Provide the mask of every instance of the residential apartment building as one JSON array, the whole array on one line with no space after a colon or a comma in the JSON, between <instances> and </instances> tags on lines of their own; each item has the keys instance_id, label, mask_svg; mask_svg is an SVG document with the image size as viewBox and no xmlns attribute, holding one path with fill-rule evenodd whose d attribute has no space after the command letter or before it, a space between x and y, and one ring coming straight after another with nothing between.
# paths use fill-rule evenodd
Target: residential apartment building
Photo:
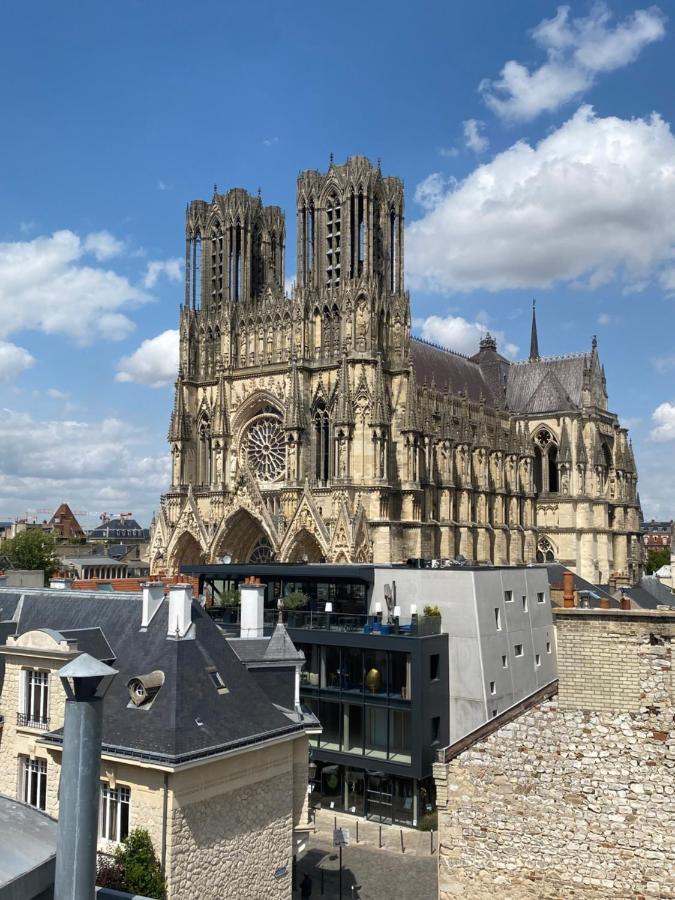
<instances>
[{"instance_id":1,"label":"residential apartment building","mask_svg":"<svg viewBox=\"0 0 675 900\"><path fill-rule=\"evenodd\" d=\"M268 564L185 566L184 574L199 578L200 590L226 633L240 633L237 606L216 607L221 598L232 599L234 590L252 576L264 583L265 620L269 631L277 615L277 604L289 595L301 607L286 611L288 634L306 657L300 685L301 702L320 720L322 732L310 736L312 764L312 803L384 821L415 825L433 807L434 789L431 774L435 751L506 709L555 676L555 652L546 567L462 567L435 569L388 565ZM440 615L424 615L426 606L437 607Z\"/></svg>"},{"instance_id":2,"label":"residential apartment building","mask_svg":"<svg viewBox=\"0 0 675 900\"><path fill-rule=\"evenodd\" d=\"M212 620L192 599L191 585L173 584L166 600L163 585L154 583L139 594L61 590L0 590L0 793L58 817L58 795L65 699L57 671L83 651L119 670L104 704L99 830L99 848L112 849L136 826L147 827L167 878L170 900L193 898L290 898L294 826L303 821L307 795L308 741L294 701L288 708L273 702L233 652ZM292 698L296 665L278 666L277 678L290 684Z\"/></svg>"}]
</instances>

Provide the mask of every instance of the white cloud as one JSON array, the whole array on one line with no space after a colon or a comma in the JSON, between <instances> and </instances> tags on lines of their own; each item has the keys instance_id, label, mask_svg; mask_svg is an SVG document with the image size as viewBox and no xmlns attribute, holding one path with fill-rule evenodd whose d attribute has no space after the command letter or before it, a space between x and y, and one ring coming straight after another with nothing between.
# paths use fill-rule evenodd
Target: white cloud
<instances>
[{"instance_id":1,"label":"white cloud","mask_svg":"<svg viewBox=\"0 0 675 900\"><path fill-rule=\"evenodd\" d=\"M65 500L76 508L119 510L132 509L142 523L149 520L149 512L169 483L170 465L168 454L148 454L146 442L148 437L144 431L115 418L94 422L67 420L36 420L28 414L5 409L0 417L0 440L3 450L0 460L0 508L6 513L16 513L31 507L56 506Z\"/></svg>"},{"instance_id":2,"label":"white cloud","mask_svg":"<svg viewBox=\"0 0 675 900\"><path fill-rule=\"evenodd\" d=\"M84 249L95 256L98 261L106 261L116 256L120 255L124 248L124 243L116 238L104 229L103 231L91 233L87 235L84 241Z\"/></svg>"},{"instance_id":3,"label":"white cloud","mask_svg":"<svg viewBox=\"0 0 675 900\"><path fill-rule=\"evenodd\" d=\"M438 152L441 157L448 158L454 158L458 156L460 151L455 147L448 147L442 146L438 148Z\"/></svg>"},{"instance_id":4,"label":"white cloud","mask_svg":"<svg viewBox=\"0 0 675 900\"><path fill-rule=\"evenodd\" d=\"M487 137L481 133L485 126L484 122L474 119L470 119L463 122L463 130L466 147L479 154L485 151L489 146L489 141Z\"/></svg>"},{"instance_id":5,"label":"white cloud","mask_svg":"<svg viewBox=\"0 0 675 900\"><path fill-rule=\"evenodd\" d=\"M153 338L144 340L138 348L130 355L121 358L117 366L118 371L114 379L119 382L132 382L158 388L173 382L176 378L179 361L179 330L168 330Z\"/></svg>"},{"instance_id":6,"label":"white cloud","mask_svg":"<svg viewBox=\"0 0 675 900\"><path fill-rule=\"evenodd\" d=\"M478 87L485 102L501 118L528 122L542 112L555 110L565 103L580 96L593 85L598 74L610 72L633 62L647 45L665 37L665 16L656 6L638 10L616 24L612 23L612 15L605 3L595 3L588 18L570 18L570 6L560 6L552 19L544 20L531 31L532 37L546 53L546 62L531 71L521 63L511 59L504 66L497 81L484 79Z\"/></svg>"},{"instance_id":7,"label":"white cloud","mask_svg":"<svg viewBox=\"0 0 675 900\"><path fill-rule=\"evenodd\" d=\"M658 372L663 373L675 368L675 354L670 356L662 357L657 357L651 361Z\"/></svg>"},{"instance_id":8,"label":"white cloud","mask_svg":"<svg viewBox=\"0 0 675 900\"><path fill-rule=\"evenodd\" d=\"M652 421L656 424L650 433L650 439L655 442L659 443L671 441L675 441L675 403L665 402L657 407L652 414Z\"/></svg>"},{"instance_id":9,"label":"white cloud","mask_svg":"<svg viewBox=\"0 0 675 900\"><path fill-rule=\"evenodd\" d=\"M47 396L53 399L58 400L67 400L71 396L67 393L55 388L48 388L46 391Z\"/></svg>"},{"instance_id":10,"label":"white cloud","mask_svg":"<svg viewBox=\"0 0 675 900\"><path fill-rule=\"evenodd\" d=\"M613 321L613 317L609 314L605 312L603 312L598 315L597 320L598 324L602 326L607 326Z\"/></svg>"},{"instance_id":11,"label":"white cloud","mask_svg":"<svg viewBox=\"0 0 675 900\"><path fill-rule=\"evenodd\" d=\"M157 260L148 262L146 272L143 283L146 288L150 289L155 287L160 275L164 275L169 281L178 282L182 281L182 260L179 258L171 258L166 260Z\"/></svg>"},{"instance_id":12,"label":"white cloud","mask_svg":"<svg viewBox=\"0 0 675 900\"><path fill-rule=\"evenodd\" d=\"M171 186L167 183L164 180L160 179L157 184L157 189L160 191L166 191L171 189Z\"/></svg>"},{"instance_id":13,"label":"white cloud","mask_svg":"<svg viewBox=\"0 0 675 900\"><path fill-rule=\"evenodd\" d=\"M262 142L264 146L269 147L275 145L279 143L279 139L278 135L273 137L264 139Z\"/></svg>"},{"instance_id":14,"label":"white cloud","mask_svg":"<svg viewBox=\"0 0 675 900\"><path fill-rule=\"evenodd\" d=\"M436 172L418 187L429 201L427 214L409 226L405 239L411 284L439 290L491 290L549 287L557 282L575 283L584 277L591 288L620 276L627 286L640 287L671 263L675 250L675 140L667 123L656 114L646 119L599 118L589 106L582 106L566 123L533 146L521 140L457 183L451 183L441 195L443 180Z\"/></svg>"},{"instance_id":15,"label":"white cloud","mask_svg":"<svg viewBox=\"0 0 675 900\"><path fill-rule=\"evenodd\" d=\"M135 326L122 310L147 301L151 298L142 290L132 285L127 278L107 269L88 265L82 260L89 252L102 258L114 250L115 239L110 240L101 232L82 239L72 231L64 230L28 241L0 243L0 336L27 329L39 330L49 334L65 334L82 345L100 337L115 340L127 336Z\"/></svg>"},{"instance_id":16,"label":"white cloud","mask_svg":"<svg viewBox=\"0 0 675 900\"><path fill-rule=\"evenodd\" d=\"M12 343L0 340L0 382L5 383L13 381L24 371L34 365L35 359L27 350Z\"/></svg>"},{"instance_id":17,"label":"white cloud","mask_svg":"<svg viewBox=\"0 0 675 900\"><path fill-rule=\"evenodd\" d=\"M433 210L445 198L448 187L455 183L453 179L446 178L439 173L432 173L417 185L414 197L415 201L424 208L428 210Z\"/></svg>"},{"instance_id":18,"label":"white cloud","mask_svg":"<svg viewBox=\"0 0 675 900\"><path fill-rule=\"evenodd\" d=\"M413 325L418 334L425 339L466 355L473 355L478 351L481 338L485 337L487 329L483 321L470 322L460 316L449 315L445 317L433 315L423 319L414 320ZM498 341L498 350L507 356L514 357L517 353L519 348L514 344L506 341L502 331L491 331L492 336Z\"/></svg>"}]
</instances>

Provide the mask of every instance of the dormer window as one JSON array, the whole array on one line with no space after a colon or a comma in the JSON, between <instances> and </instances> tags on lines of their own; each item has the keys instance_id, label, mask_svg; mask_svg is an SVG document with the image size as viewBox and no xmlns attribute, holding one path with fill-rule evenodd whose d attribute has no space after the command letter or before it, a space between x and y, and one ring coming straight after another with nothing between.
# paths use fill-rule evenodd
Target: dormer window
<instances>
[{"instance_id":1,"label":"dormer window","mask_svg":"<svg viewBox=\"0 0 675 900\"><path fill-rule=\"evenodd\" d=\"M229 692L219 672L213 668L210 668L208 671L209 676L219 693L227 693Z\"/></svg>"},{"instance_id":2,"label":"dormer window","mask_svg":"<svg viewBox=\"0 0 675 900\"><path fill-rule=\"evenodd\" d=\"M17 718L17 725L45 729L49 728L49 671L26 669L21 672L19 707Z\"/></svg>"}]
</instances>

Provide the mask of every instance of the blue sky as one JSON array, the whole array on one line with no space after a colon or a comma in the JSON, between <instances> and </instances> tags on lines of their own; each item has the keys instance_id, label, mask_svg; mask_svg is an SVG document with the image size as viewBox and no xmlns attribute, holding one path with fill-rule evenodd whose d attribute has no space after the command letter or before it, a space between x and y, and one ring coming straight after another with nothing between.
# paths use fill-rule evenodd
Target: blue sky
<instances>
[{"instance_id":1,"label":"blue sky","mask_svg":"<svg viewBox=\"0 0 675 900\"><path fill-rule=\"evenodd\" d=\"M418 333L471 353L482 329L498 333L501 347L517 358L528 348L531 299L537 296L541 353L557 354L588 349L595 333L607 374L611 406L631 428L640 472L640 490L646 517L675 515L675 157L673 79L673 25L664 6L543 3L344 2L338 15L328 4L202 2L43 3L5 6L0 14L0 83L2 119L0 202L0 376L4 410L0 427L0 518L56 506L62 499L90 513L132 511L146 523L168 479L166 436L181 284L185 202L234 186L262 190L264 202L280 204L287 212L287 274L294 274L294 198L297 172L356 154L381 157L384 172L401 176L406 184L407 276Z\"/></svg>"}]
</instances>

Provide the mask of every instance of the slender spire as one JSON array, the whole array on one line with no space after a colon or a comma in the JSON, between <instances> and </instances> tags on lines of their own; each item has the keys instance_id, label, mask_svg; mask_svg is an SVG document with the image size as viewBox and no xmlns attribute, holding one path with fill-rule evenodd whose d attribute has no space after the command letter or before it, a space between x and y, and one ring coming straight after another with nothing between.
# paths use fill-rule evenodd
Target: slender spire
<instances>
[{"instance_id":1,"label":"slender spire","mask_svg":"<svg viewBox=\"0 0 675 900\"><path fill-rule=\"evenodd\" d=\"M183 372L180 367L175 385L175 393L174 402L168 439L172 442L188 440L190 436L190 430L184 406L183 389Z\"/></svg>"},{"instance_id":2,"label":"slender spire","mask_svg":"<svg viewBox=\"0 0 675 900\"><path fill-rule=\"evenodd\" d=\"M585 443L583 435L583 428L581 423L577 423L577 429L576 448L575 453L577 465L586 465L588 462L588 457Z\"/></svg>"},{"instance_id":3,"label":"slender spire","mask_svg":"<svg viewBox=\"0 0 675 900\"><path fill-rule=\"evenodd\" d=\"M291 364L289 400L286 411L285 424L285 428L299 431L304 429L303 409L296 357L294 353Z\"/></svg>"},{"instance_id":4,"label":"slender spire","mask_svg":"<svg viewBox=\"0 0 675 900\"><path fill-rule=\"evenodd\" d=\"M219 357L217 364L218 381L214 414L213 433L214 436L224 437L229 436L230 431L225 386L225 372L223 362Z\"/></svg>"},{"instance_id":5,"label":"slender spire","mask_svg":"<svg viewBox=\"0 0 675 900\"><path fill-rule=\"evenodd\" d=\"M533 300L532 311L531 340L529 361L536 361L540 359L538 343L538 338L536 316L536 300Z\"/></svg>"},{"instance_id":6,"label":"slender spire","mask_svg":"<svg viewBox=\"0 0 675 900\"><path fill-rule=\"evenodd\" d=\"M346 352L343 352L338 385L337 386L338 394L335 418L335 425L349 426L354 424L354 413L349 380L349 376Z\"/></svg>"},{"instance_id":7,"label":"slender spire","mask_svg":"<svg viewBox=\"0 0 675 900\"><path fill-rule=\"evenodd\" d=\"M559 458L559 462L564 463L571 463L572 459L571 446L567 427L565 421L563 420L560 443Z\"/></svg>"},{"instance_id":8,"label":"slender spire","mask_svg":"<svg viewBox=\"0 0 675 900\"><path fill-rule=\"evenodd\" d=\"M382 361L382 356L378 352L377 364L374 384L372 413L370 425L375 426L387 426L390 420L387 399L384 385L384 381Z\"/></svg>"},{"instance_id":9,"label":"slender spire","mask_svg":"<svg viewBox=\"0 0 675 900\"><path fill-rule=\"evenodd\" d=\"M419 401L414 368L411 363L409 371L407 390L406 407L404 421L402 431L413 432L420 431L418 412L418 405Z\"/></svg>"}]
</instances>

